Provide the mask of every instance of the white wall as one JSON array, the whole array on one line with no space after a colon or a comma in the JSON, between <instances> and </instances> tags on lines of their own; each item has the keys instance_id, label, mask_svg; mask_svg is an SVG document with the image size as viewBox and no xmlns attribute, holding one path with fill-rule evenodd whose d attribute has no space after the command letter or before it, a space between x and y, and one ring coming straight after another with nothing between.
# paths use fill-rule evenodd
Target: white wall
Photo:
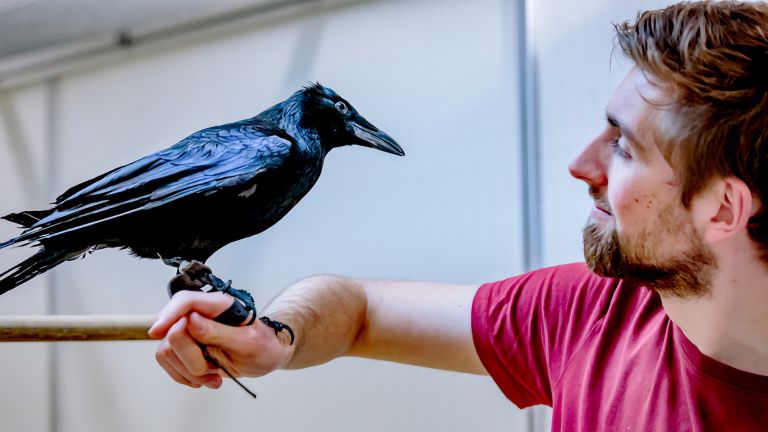
<instances>
[{"instance_id":1,"label":"white wall","mask_svg":"<svg viewBox=\"0 0 768 432\"><path fill-rule=\"evenodd\" d=\"M251 291L261 306L289 283L310 273L329 272L360 276L436 280L475 284L521 272L518 114L515 41L509 40L510 26L517 21L504 1L421 0L367 3L297 16L266 25L128 58L115 64L62 77L57 85L57 154L54 173L55 193L113 167L165 147L203 127L252 116L312 79L334 88L374 123L400 141L408 156L400 158L361 148L342 148L329 155L322 178L308 196L285 219L264 234L225 248L209 262L218 274ZM477 428L487 431L524 430L525 416L506 401L490 379L357 359L344 359L313 369L244 380L260 397L254 402L231 382L219 391L186 389L168 379L154 361L155 342L58 344L56 409L59 431L190 431L250 429L292 431L376 431L409 430L460 431ZM56 269L56 313L155 313L165 304L165 284L174 271L156 262L132 259L122 251L103 251ZM46 414L46 407L33 405L49 392L45 373L43 345L1 346L7 368L22 372L1 392L10 402L0 406L4 431L43 430L47 416L37 415L30 430L27 411ZM9 175L1 211L16 211L34 203L17 192L18 176ZM2 305L27 302L34 291L31 283L1 298ZM24 130L39 130L46 121L42 112L29 113ZM7 224L2 224L4 238L13 235Z\"/></svg>"},{"instance_id":2,"label":"white wall","mask_svg":"<svg viewBox=\"0 0 768 432\"><path fill-rule=\"evenodd\" d=\"M619 2L607 0L541 0L535 4L537 49L539 62L540 104L540 139L542 159L543 253L545 266L582 260L581 232L592 204L585 184L570 177L567 168L568 164L604 125L604 111L615 88L631 66L630 62L622 58L620 48L616 48L614 60L614 31L611 23L619 23L628 20L633 21L638 11L663 7L674 2L654 0L628 0Z\"/></svg>"},{"instance_id":3,"label":"white wall","mask_svg":"<svg viewBox=\"0 0 768 432\"><path fill-rule=\"evenodd\" d=\"M0 210L4 215L11 210L44 205L43 192L47 157L45 152L46 97L44 86L34 86L0 98L0 170ZM0 346L0 384L0 428L4 431L47 430L49 418L49 391L48 346L40 344L6 343ZM45 289L48 277L44 275L27 283L21 291L4 294L0 300L0 315L33 314L46 313L47 298ZM16 264L29 254L23 249L7 249L0 252L0 268L4 270ZM0 223L0 237L4 240L18 233L16 227L9 223Z\"/></svg>"},{"instance_id":4,"label":"white wall","mask_svg":"<svg viewBox=\"0 0 768 432\"><path fill-rule=\"evenodd\" d=\"M472 283L501 278L521 271L518 109L515 18L509 0L459 1L418 0L369 3L309 14L132 58L120 63L63 78L60 83L57 192L112 167L168 145L199 128L250 116L312 79L337 89L374 123L398 139L408 154L402 159L361 148L339 149L329 156L321 181L296 209L267 233L225 248L210 262L217 272L252 290L261 305L294 279L317 272ZM186 390L167 379L153 361L154 343L60 344L58 411L61 431L238 429L243 427L285 431L314 430L525 430L524 416L504 399L489 379L345 358L322 367L246 381L261 397L254 403L229 382L220 392ZM630 64L611 60L613 33L610 23L634 19L637 10L664 6L667 1L543 0L533 2L539 89L544 265L581 260L581 230L591 205L584 184L568 177L567 164L602 126L604 107ZM57 274L59 313L154 313L165 303L164 284L173 271L156 263L134 260L119 252L99 252L83 261L65 264ZM44 345L2 345L0 408L3 430L44 430L48 418L45 403L48 386ZM42 182L44 174L45 87L37 86L10 95ZM0 180L2 184L2 211L13 211L51 199L22 194L7 134L0 134ZM45 312L44 277L0 298L1 313ZM19 259L21 250L0 253L3 269ZM13 234L10 224L0 224L2 239Z\"/></svg>"},{"instance_id":5,"label":"white wall","mask_svg":"<svg viewBox=\"0 0 768 432\"><path fill-rule=\"evenodd\" d=\"M587 186L569 175L567 166L604 125L604 111L615 88L631 66L630 62L622 58L620 48L616 48L614 57L614 30L611 24L634 20L638 11L663 7L674 2L654 0L627 0L618 2L607 0L537 0L534 6L534 26L538 66L539 100L539 135L541 166L542 250L542 265L547 266L583 260L582 229L593 204L587 193ZM551 410L547 409L537 419L541 430L549 430Z\"/></svg>"}]
</instances>

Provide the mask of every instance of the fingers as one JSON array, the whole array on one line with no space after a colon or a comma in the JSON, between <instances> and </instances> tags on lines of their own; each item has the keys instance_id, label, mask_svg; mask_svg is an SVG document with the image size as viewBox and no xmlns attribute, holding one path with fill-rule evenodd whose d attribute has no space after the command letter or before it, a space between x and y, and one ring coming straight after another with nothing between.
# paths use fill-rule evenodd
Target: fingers
<instances>
[{"instance_id":1,"label":"fingers","mask_svg":"<svg viewBox=\"0 0 768 432\"><path fill-rule=\"evenodd\" d=\"M215 369L209 367L208 362L204 359L201 349L187 331L187 319L183 318L174 324L168 334L167 340L174 353L179 360L183 368L182 371L188 371L191 376L196 377L215 372ZM183 374L186 378L188 374Z\"/></svg>"},{"instance_id":2,"label":"fingers","mask_svg":"<svg viewBox=\"0 0 768 432\"><path fill-rule=\"evenodd\" d=\"M206 345L214 346L231 347L236 346L242 342L242 332L240 328L222 324L204 317L193 311L188 315L189 323L187 328L192 338Z\"/></svg>"},{"instance_id":3,"label":"fingers","mask_svg":"<svg viewBox=\"0 0 768 432\"><path fill-rule=\"evenodd\" d=\"M253 325L247 326L234 327L216 322L202 316L195 312L191 312L188 317L187 331L193 339L202 343L209 348L210 353L231 373L236 376L262 376L285 365L292 354L291 347L285 345L275 335L273 330L260 321L256 321Z\"/></svg>"},{"instance_id":4,"label":"fingers","mask_svg":"<svg viewBox=\"0 0 768 432\"><path fill-rule=\"evenodd\" d=\"M217 369L206 360L200 346L205 345L223 367L235 376L262 376L285 365L292 354L292 348L284 345L271 329L258 320L253 325L237 327L230 326L213 321L212 317L217 317L237 300L227 294L184 291L176 294L161 312L148 333L151 337L164 339L159 344L156 356L158 362L173 380L193 388L205 385L216 388L222 383Z\"/></svg>"},{"instance_id":5,"label":"fingers","mask_svg":"<svg viewBox=\"0 0 768 432\"><path fill-rule=\"evenodd\" d=\"M163 309L155 322L148 332L149 336L153 338L163 338L167 333L173 324L189 313L194 311L205 317L212 318L217 316L231 305L233 298L223 293L206 293L200 292L182 291L172 297L168 304Z\"/></svg>"},{"instance_id":6,"label":"fingers","mask_svg":"<svg viewBox=\"0 0 768 432\"><path fill-rule=\"evenodd\" d=\"M195 388L199 388L200 384L194 384L182 374L183 367L172 349L168 349L167 351L158 350L156 354L156 359L160 365L173 380L181 384Z\"/></svg>"},{"instance_id":7,"label":"fingers","mask_svg":"<svg viewBox=\"0 0 768 432\"><path fill-rule=\"evenodd\" d=\"M187 319L183 318L169 329L168 335L158 348L156 358L161 367L177 382L194 388L198 388L203 385L212 388L218 388L221 384L221 378L218 374L218 369L211 367L203 356L200 348L187 331Z\"/></svg>"},{"instance_id":8,"label":"fingers","mask_svg":"<svg viewBox=\"0 0 768 432\"><path fill-rule=\"evenodd\" d=\"M195 377L185 370L179 359L175 355L171 350L167 357L160 357L158 351L157 360L160 365L173 380L181 384L194 388L199 388L204 385L209 388L215 389L220 387L222 383L222 378L217 374L209 374L199 377Z\"/></svg>"},{"instance_id":9,"label":"fingers","mask_svg":"<svg viewBox=\"0 0 768 432\"><path fill-rule=\"evenodd\" d=\"M285 366L293 354L293 346L288 346L276 337L273 330L260 321L249 326L233 327L218 323L193 310L173 323L158 347L156 358L165 371L176 381L182 384L194 387L199 385L218 386L221 382L217 369L207 361L200 348L202 344L221 366L235 376L262 376Z\"/></svg>"}]
</instances>

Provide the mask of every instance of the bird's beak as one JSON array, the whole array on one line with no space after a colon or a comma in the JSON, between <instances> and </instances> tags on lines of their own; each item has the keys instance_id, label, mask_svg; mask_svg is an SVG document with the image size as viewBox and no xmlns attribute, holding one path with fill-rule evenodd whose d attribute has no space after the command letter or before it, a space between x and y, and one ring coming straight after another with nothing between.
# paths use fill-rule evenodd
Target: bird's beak
<instances>
[{"instance_id":1,"label":"bird's beak","mask_svg":"<svg viewBox=\"0 0 768 432\"><path fill-rule=\"evenodd\" d=\"M354 135L358 138L357 144L364 146L369 147L400 156L404 156L404 151L398 143L387 134L368 122L363 117L359 117L351 123Z\"/></svg>"}]
</instances>

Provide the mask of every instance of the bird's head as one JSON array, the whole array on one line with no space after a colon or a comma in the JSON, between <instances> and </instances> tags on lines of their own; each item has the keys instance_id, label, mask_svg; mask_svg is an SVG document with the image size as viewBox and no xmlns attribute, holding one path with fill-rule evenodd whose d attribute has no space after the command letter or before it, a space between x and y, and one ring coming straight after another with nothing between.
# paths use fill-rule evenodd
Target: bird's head
<instances>
[{"instance_id":1,"label":"bird's head","mask_svg":"<svg viewBox=\"0 0 768 432\"><path fill-rule=\"evenodd\" d=\"M404 152L398 143L386 133L380 130L369 122L357 112L351 104L331 89L318 84L309 85L298 92L302 106L301 126L317 130L324 147L328 150L347 145L359 145L376 149L393 154L403 156Z\"/></svg>"}]
</instances>

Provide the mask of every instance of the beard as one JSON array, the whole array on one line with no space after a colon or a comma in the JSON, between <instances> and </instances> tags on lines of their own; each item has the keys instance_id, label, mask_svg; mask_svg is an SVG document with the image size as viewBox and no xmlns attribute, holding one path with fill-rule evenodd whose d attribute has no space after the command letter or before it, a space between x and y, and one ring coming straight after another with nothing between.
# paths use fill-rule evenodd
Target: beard
<instances>
[{"instance_id":1,"label":"beard","mask_svg":"<svg viewBox=\"0 0 768 432\"><path fill-rule=\"evenodd\" d=\"M601 276L619 278L629 282L646 286L659 294L683 298L701 297L710 293L713 271L716 267L716 259L691 224L684 220L682 214L675 217L673 209L670 207L660 212L658 223L631 238L621 238L614 228L606 229L601 227L594 221L590 221L584 229L584 255L589 268L595 273Z\"/></svg>"}]
</instances>

